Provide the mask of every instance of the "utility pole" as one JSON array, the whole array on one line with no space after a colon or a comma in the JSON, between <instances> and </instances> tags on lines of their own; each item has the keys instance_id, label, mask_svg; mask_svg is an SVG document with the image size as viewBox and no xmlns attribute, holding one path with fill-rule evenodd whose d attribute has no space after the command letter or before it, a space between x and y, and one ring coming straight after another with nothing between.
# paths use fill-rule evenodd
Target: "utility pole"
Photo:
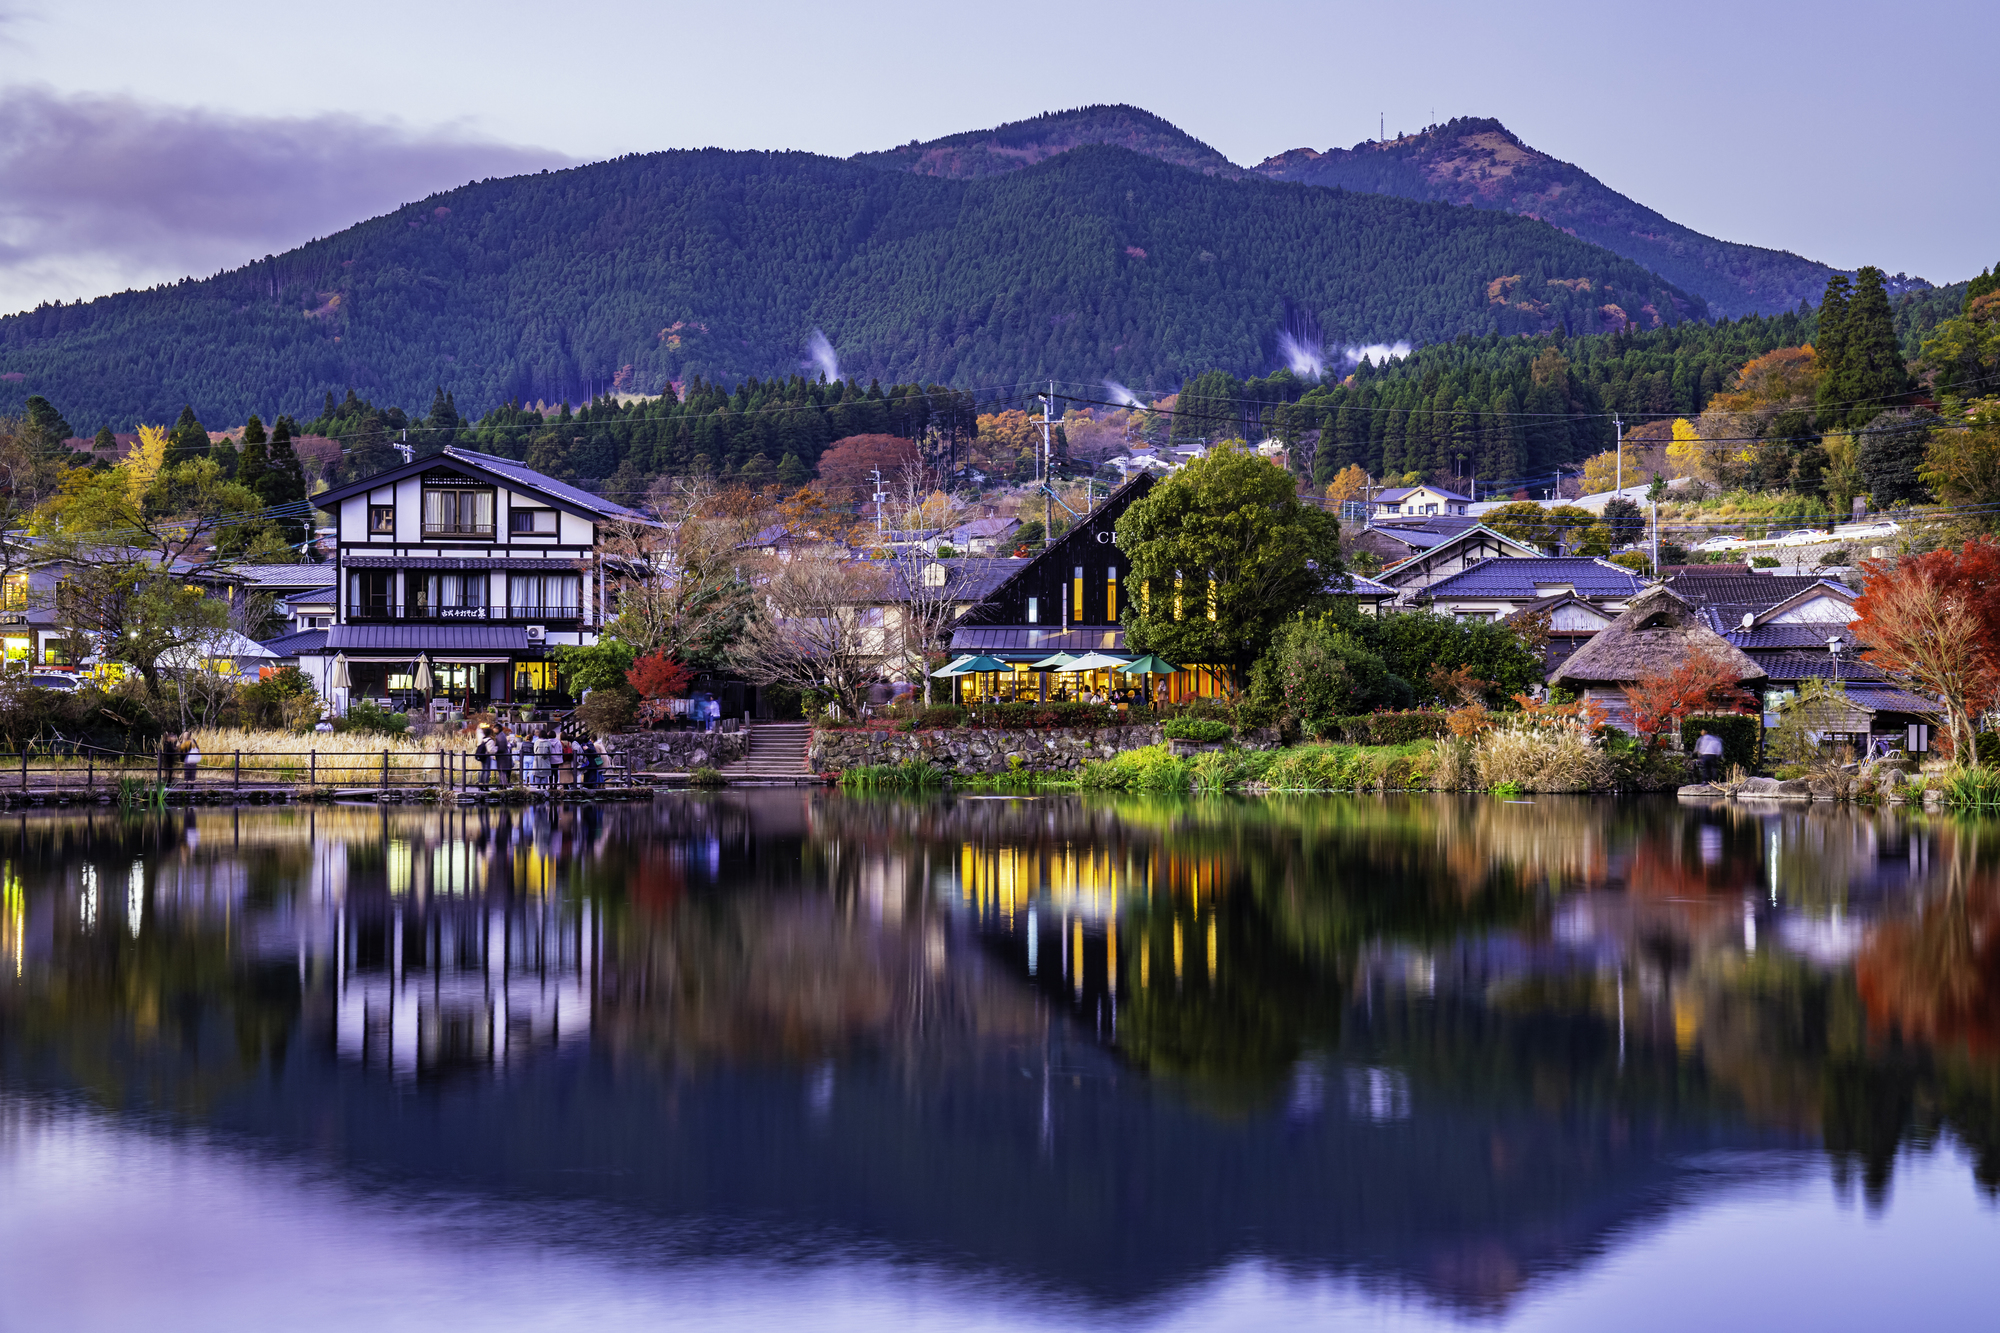
<instances>
[{"instance_id":1,"label":"utility pole","mask_svg":"<svg viewBox=\"0 0 2000 1333\"><path fill-rule=\"evenodd\" d=\"M1616 433L1616 484L1615 489L1622 499L1622 419L1615 413L1614 418L1614 425Z\"/></svg>"},{"instance_id":2,"label":"utility pole","mask_svg":"<svg viewBox=\"0 0 2000 1333\"><path fill-rule=\"evenodd\" d=\"M875 484L872 497L877 513L878 536L884 532L884 503L888 494L883 490L880 469L875 469L870 471Z\"/></svg>"},{"instance_id":3,"label":"utility pole","mask_svg":"<svg viewBox=\"0 0 2000 1333\"><path fill-rule=\"evenodd\" d=\"M1044 413L1042 421L1043 440L1041 477L1044 495L1044 551L1051 545L1051 530L1053 518L1052 465L1052 437L1054 394L1054 381L1050 380L1048 396L1042 398Z\"/></svg>"}]
</instances>

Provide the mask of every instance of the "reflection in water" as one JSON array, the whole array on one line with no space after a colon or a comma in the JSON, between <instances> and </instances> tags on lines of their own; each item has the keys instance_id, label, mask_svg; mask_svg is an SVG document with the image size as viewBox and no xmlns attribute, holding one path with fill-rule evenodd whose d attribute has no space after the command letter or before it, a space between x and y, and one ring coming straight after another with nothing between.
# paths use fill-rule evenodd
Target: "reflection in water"
<instances>
[{"instance_id":1,"label":"reflection in water","mask_svg":"<svg viewBox=\"0 0 2000 1333\"><path fill-rule=\"evenodd\" d=\"M1537 1287L1581 1281L1605 1248L1759 1178L1795 1179L1804 1149L1822 1154L1835 1188L1887 1211L1912 1157L1948 1143L1990 1200L2000 1181L2000 840L1989 827L1821 806L1766 812L1578 799L876 800L790 791L678 797L638 810L390 812L351 808L126 817L25 815L0 828L0 1106L55 1127L84 1112L199 1130L215 1150L292 1154L349 1188L566 1208L560 1243L633 1255L640 1267L882 1252L970 1279L1025 1280L1056 1296L1142 1308L1247 1262L1423 1296L1448 1311L1515 1312Z\"/></svg>"}]
</instances>

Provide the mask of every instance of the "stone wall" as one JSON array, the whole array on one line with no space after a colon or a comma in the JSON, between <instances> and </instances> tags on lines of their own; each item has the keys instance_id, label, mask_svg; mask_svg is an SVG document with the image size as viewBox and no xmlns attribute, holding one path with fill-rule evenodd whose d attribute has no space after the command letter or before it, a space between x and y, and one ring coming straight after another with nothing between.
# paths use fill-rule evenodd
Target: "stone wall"
<instances>
[{"instance_id":1,"label":"stone wall","mask_svg":"<svg viewBox=\"0 0 2000 1333\"><path fill-rule=\"evenodd\" d=\"M624 760L632 772L689 772L698 767L720 768L744 756L749 748L749 731L733 732L650 732L620 733L601 738L600 745L613 757Z\"/></svg>"},{"instance_id":2,"label":"stone wall","mask_svg":"<svg viewBox=\"0 0 2000 1333\"><path fill-rule=\"evenodd\" d=\"M808 753L809 766L817 773L833 773L864 766L901 763L911 759L925 760L942 772L993 776L1011 771L1015 755L1028 772L1056 772L1077 770L1085 759L1106 759L1123 750L1158 744L1163 739L1159 725L1021 730L979 729L931 730L911 732L868 730L815 730Z\"/></svg>"}]
</instances>

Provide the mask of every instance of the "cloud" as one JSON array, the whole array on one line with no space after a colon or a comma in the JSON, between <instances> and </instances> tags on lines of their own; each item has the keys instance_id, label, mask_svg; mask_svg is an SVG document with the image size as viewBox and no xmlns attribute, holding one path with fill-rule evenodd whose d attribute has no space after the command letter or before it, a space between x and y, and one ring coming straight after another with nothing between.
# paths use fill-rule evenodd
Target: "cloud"
<instances>
[{"instance_id":1,"label":"cloud","mask_svg":"<svg viewBox=\"0 0 2000 1333\"><path fill-rule=\"evenodd\" d=\"M523 173L572 161L556 152L486 141L455 126L427 132L343 115L267 119L153 105L119 98L15 88L0 95L0 310L26 309L44 300L71 299L212 272L276 253L470 179Z\"/></svg>"}]
</instances>

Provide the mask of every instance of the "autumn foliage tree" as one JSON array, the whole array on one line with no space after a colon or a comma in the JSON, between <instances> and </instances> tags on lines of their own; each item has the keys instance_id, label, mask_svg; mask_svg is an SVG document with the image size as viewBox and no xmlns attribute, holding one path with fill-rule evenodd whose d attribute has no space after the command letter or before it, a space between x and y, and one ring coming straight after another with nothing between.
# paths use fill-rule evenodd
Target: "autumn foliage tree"
<instances>
[{"instance_id":1,"label":"autumn foliage tree","mask_svg":"<svg viewBox=\"0 0 2000 1333\"><path fill-rule=\"evenodd\" d=\"M685 694L694 677L694 672L691 668L660 652L655 652L639 658L626 673L626 680L643 699L651 702L680 697Z\"/></svg>"},{"instance_id":2,"label":"autumn foliage tree","mask_svg":"<svg viewBox=\"0 0 2000 1333\"><path fill-rule=\"evenodd\" d=\"M1629 704L1633 729L1651 745L1657 745L1661 735L1677 731L1683 719L1694 713L1727 709L1741 711L1755 707L1756 697L1741 687L1738 666L1714 647L1695 647L1665 670L1646 674L1622 688Z\"/></svg>"},{"instance_id":3,"label":"autumn foliage tree","mask_svg":"<svg viewBox=\"0 0 2000 1333\"><path fill-rule=\"evenodd\" d=\"M1953 753L1969 766L1978 763L1973 743L1973 718L1992 703L2000 686L2000 545L1983 538L1958 548L1935 551L1889 564L1875 561L1864 565L1865 581L1852 628L1857 638L1871 646L1864 658L1885 672L1942 703Z\"/></svg>"},{"instance_id":4,"label":"autumn foliage tree","mask_svg":"<svg viewBox=\"0 0 2000 1333\"><path fill-rule=\"evenodd\" d=\"M911 440L884 434L852 435L834 442L820 458L818 479L829 496L861 502L876 490L874 473L878 472L886 488L918 457L918 446Z\"/></svg>"}]
</instances>

